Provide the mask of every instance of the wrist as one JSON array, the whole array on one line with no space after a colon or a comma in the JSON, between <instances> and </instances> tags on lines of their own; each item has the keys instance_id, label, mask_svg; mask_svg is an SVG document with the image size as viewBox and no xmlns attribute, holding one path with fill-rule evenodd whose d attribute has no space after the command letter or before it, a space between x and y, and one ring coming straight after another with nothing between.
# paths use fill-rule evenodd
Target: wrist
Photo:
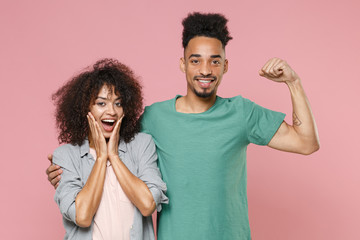
<instances>
[{"instance_id":1,"label":"wrist","mask_svg":"<svg viewBox=\"0 0 360 240\"><path fill-rule=\"evenodd\" d=\"M109 154L109 160L112 161L117 160L119 157L118 153L111 153L113 154Z\"/></svg>"},{"instance_id":2,"label":"wrist","mask_svg":"<svg viewBox=\"0 0 360 240\"><path fill-rule=\"evenodd\" d=\"M102 162L106 162L108 158L108 156L98 156L96 160L97 161Z\"/></svg>"},{"instance_id":3,"label":"wrist","mask_svg":"<svg viewBox=\"0 0 360 240\"><path fill-rule=\"evenodd\" d=\"M300 78L294 78L296 79L290 81L286 81L284 82L288 85L287 86L291 88L292 87L301 86L301 82Z\"/></svg>"}]
</instances>

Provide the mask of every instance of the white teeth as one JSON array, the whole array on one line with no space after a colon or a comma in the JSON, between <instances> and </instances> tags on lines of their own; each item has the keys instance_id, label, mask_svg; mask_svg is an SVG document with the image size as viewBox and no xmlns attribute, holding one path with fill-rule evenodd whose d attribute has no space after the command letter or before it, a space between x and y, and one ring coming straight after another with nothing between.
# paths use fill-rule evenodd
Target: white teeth
<instances>
[{"instance_id":1,"label":"white teeth","mask_svg":"<svg viewBox=\"0 0 360 240\"><path fill-rule=\"evenodd\" d=\"M204 83L208 83L212 81L208 80L199 80L199 82Z\"/></svg>"},{"instance_id":2,"label":"white teeth","mask_svg":"<svg viewBox=\"0 0 360 240\"><path fill-rule=\"evenodd\" d=\"M101 121L106 122L112 123L116 121L114 120L106 119Z\"/></svg>"}]
</instances>

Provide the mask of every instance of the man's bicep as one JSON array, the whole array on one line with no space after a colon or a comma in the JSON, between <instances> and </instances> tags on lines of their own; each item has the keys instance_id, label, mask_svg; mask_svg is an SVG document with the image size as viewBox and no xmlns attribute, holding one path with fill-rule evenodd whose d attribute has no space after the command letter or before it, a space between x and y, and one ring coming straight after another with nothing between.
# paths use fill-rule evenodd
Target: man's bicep
<instances>
[{"instance_id":1,"label":"man's bicep","mask_svg":"<svg viewBox=\"0 0 360 240\"><path fill-rule=\"evenodd\" d=\"M268 144L269 147L279 150L283 151L290 152L300 153L299 149L301 148L301 143L299 138L294 128L290 125L283 121L278 129Z\"/></svg>"}]
</instances>

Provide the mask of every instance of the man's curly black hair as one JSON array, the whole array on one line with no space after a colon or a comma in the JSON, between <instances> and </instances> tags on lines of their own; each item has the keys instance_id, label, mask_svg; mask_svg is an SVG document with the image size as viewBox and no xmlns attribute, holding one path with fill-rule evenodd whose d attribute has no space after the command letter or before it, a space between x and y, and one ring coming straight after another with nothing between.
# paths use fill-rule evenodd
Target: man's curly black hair
<instances>
[{"instance_id":1,"label":"man's curly black hair","mask_svg":"<svg viewBox=\"0 0 360 240\"><path fill-rule=\"evenodd\" d=\"M214 14L212 13L206 14L195 12L190 14L182 21L183 29L182 44L185 49L191 39L197 36L203 36L208 37L215 38L221 41L223 48L227 45L228 41L232 39L226 25L228 21L222 14Z\"/></svg>"},{"instance_id":2,"label":"man's curly black hair","mask_svg":"<svg viewBox=\"0 0 360 240\"><path fill-rule=\"evenodd\" d=\"M128 67L114 59L101 59L92 66L87 68L81 73L74 77L52 95L52 98L56 106L56 110L55 114L56 120L56 124L59 130L59 134L58 139L59 143L70 143L74 145L81 145L88 136L89 132L89 128L87 119L87 115L90 110L90 106L95 102L97 95L103 86L106 86L113 90L116 95L119 96L125 115L122 121L120 132L120 137L126 142L130 142L134 136L140 129L139 118L143 110L143 104L142 87L132 71Z\"/></svg>"}]
</instances>

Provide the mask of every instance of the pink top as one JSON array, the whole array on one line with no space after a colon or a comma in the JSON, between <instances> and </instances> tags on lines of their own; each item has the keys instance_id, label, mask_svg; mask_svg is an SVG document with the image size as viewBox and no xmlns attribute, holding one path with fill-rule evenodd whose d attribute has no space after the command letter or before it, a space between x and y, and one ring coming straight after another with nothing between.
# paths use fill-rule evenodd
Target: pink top
<instances>
[{"instance_id":1,"label":"pink top","mask_svg":"<svg viewBox=\"0 0 360 240\"><path fill-rule=\"evenodd\" d=\"M107 161L106 175L104 185L103 192L100 204L94 218L93 231L93 240L117 239L122 240L130 240L130 230L132 227L134 215L134 206L124 193L117 179L110 162ZM94 149L90 148L90 152L96 160L96 153Z\"/></svg>"}]
</instances>

